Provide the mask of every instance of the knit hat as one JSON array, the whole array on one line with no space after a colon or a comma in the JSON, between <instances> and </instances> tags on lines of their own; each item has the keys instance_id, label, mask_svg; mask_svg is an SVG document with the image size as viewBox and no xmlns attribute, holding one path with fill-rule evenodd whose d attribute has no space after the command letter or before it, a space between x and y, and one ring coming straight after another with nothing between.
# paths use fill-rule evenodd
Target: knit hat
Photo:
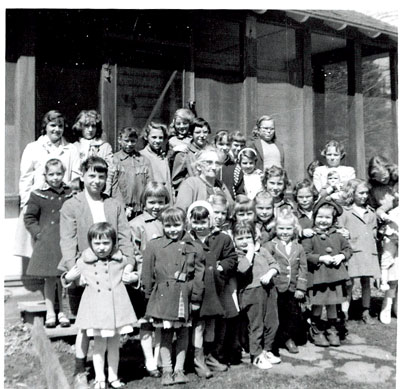
<instances>
[{"instance_id":1,"label":"knit hat","mask_svg":"<svg viewBox=\"0 0 400 389\"><path fill-rule=\"evenodd\" d=\"M343 212L343 208L329 197L330 196L325 196L327 197L323 197L316 202L313 207L313 217L314 219L319 209L324 205L329 205L333 207L336 211L337 213L336 217L340 216Z\"/></svg>"}]
</instances>

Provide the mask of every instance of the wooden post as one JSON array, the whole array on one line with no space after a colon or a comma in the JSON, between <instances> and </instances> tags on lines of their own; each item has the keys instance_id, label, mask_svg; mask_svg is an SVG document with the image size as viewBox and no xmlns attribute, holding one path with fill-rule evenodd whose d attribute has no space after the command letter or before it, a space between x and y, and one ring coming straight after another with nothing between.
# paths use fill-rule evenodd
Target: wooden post
<instances>
[{"instance_id":1,"label":"wooden post","mask_svg":"<svg viewBox=\"0 0 400 389\"><path fill-rule=\"evenodd\" d=\"M362 91L362 62L361 45L358 41L352 40L347 40L347 46L348 54L347 58L348 80L347 122L347 127L349 135L348 158L349 164L355 168L357 177L364 179L366 175L365 149L364 132L363 96Z\"/></svg>"},{"instance_id":2,"label":"wooden post","mask_svg":"<svg viewBox=\"0 0 400 389\"><path fill-rule=\"evenodd\" d=\"M118 150L117 139L118 135L117 120L117 73L118 69L117 65L103 64L101 71L100 84L100 91L99 95L100 101L100 110L104 129L107 136L107 140L112 146L114 150Z\"/></svg>"},{"instance_id":3,"label":"wooden post","mask_svg":"<svg viewBox=\"0 0 400 389\"><path fill-rule=\"evenodd\" d=\"M397 163L398 157L398 115L397 117L398 109L398 64L397 51L392 51L389 53L390 65L390 71L391 93L391 97L392 133L392 137L391 141L392 147L392 160Z\"/></svg>"},{"instance_id":4,"label":"wooden post","mask_svg":"<svg viewBox=\"0 0 400 389\"><path fill-rule=\"evenodd\" d=\"M70 389L67 379L61 366L58 358L48 338L47 337L43 327L43 321L40 317L35 317L32 332L32 339L46 379L48 388L66 389Z\"/></svg>"},{"instance_id":5,"label":"wooden post","mask_svg":"<svg viewBox=\"0 0 400 389\"><path fill-rule=\"evenodd\" d=\"M314 100L314 133L315 137L314 148L314 153L317 159L321 159L320 153L326 141L325 126L325 75L324 68L322 64L315 64L314 67L313 78Z\"/></svg>"},{"instance_id":6,"label":"wooden post","mask_svg":"<svg viewBox=\"0 0 400 389\"><path fill-rule=\"evenodd\" d=\"M243 45L242 46L242 58L243 84L243 117L242 130L248 139L251 135L252 129L258 116L258 101L257 78L257 18L252 15L247 15L244 28L242 32Z\"/></svg>"},{"instance_id":7,"label":"wooden post","mask_svg":"<svg viewBox=\"0 0 400 389\"><path fill-rule=\"evenodd\" d=\"M185 68L183 74L182 107L186 107L187 103L190 101L195 101L195 83L194 60L194 51L193 34L193 30L191 26L190 31L190 47L187 54L186 63Z\"/></svg>"},{"instance_id":8,"label":"wooden post","mask_svg":"<svg viewBox=\"0 0 400 389\"><path fill-rule=\"evenodd\" d=\"M296 30L296 46L297 52L296 56L301 64L301 84L303 91L303 128L304 148L303 152L304 158L304 171L306 171L307 165L315 159L314 118L313 93L312 65L311 40L311 31L306 27L304 30Z\"/></svg>"}]
</instances>

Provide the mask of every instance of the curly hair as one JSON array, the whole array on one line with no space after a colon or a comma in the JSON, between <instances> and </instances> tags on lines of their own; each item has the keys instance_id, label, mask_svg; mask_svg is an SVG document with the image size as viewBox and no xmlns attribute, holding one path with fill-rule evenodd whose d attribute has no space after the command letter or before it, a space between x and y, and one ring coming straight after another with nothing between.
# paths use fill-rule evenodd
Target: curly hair
<instances>
[{"instance_id":1,"label":"curly hair","mask_svg":"<svg viewBox=\"0 0 400 389\"><path fill-rule=\"evenodd\" d=\"M74 130L75 135L78 139L82 137L82 133L85 125L91 124L96 128L96 132L94 138L100 138L102 134L102 124L101 115L95 110L82 110L78 115L72 128L73 132Z\"/></svg>"},{"instance_id":2,"label":"curly hair","mask_svg":"<svg viewBox=\"0 0 400 389\"><path fill-rule=\"evenodd\" d=\"M321 152L321 154L324 158L326 155L326 153L329 147L334 147L340 154L342 159L346 156L346 152L345 152L343 144L341 142L334 140L329 140L331 141L327 142Z\"/></svg>"},{"instance_id":3,"label":"curly hair","mask_svg":"<svg viewBox=\"0 0 400 389\"><path fill-rule=\"evenodd\" d=\"M389 178L393 183L398 182L398 166L395 164L389 162L389 160L382 156L378 155L371 158L368 165L368 171L369 181L372 185L381 184L381 182L377 181L376 178L377 175L381 175L388 171L389 175Z\"/></svg>"},{"instance_id":4,"label":"curly hair","mask_svg":"<svg viewBox=\"0 0 400 389\"><path fill-rule=\"evenodd\" d=\"M310 191L313 196L313 201L316 201L319 195L318 191L317 190L313 184L309 179L306 178L296 183L293 190L293 196L296 202L297 202L297 197L298 193L300 190L305 188L310 190Z\"/></svg>"},{"instance_id":5,"label":"curly hair","mask_svg":"<svg viewBox=\"0 0 400 389\"><path fill-rule=\"evenodd\" d=\"M368 191L370 189L370 185L364 180L355 178L350 180L346 182L341 192L341 201L342 199L344 205L349 206L353 204L354 202L354 196L357 189L360 185L362 185L368 188Z\"/></svg>"}]
</instances>

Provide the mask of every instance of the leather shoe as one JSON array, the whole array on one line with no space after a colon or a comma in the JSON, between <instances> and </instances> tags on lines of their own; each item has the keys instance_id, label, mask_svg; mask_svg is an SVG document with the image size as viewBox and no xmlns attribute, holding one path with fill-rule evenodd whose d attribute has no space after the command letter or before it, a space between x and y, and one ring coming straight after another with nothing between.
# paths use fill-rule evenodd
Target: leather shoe
<instances>
[{"instance_id":1,"label":"leather shoe","mask_svg":"<svg viewBox=\"0 0 400 389\"><path fill-rule=\"evenodd\" d=\"M285 346L288 351L293 354L297 354L299 351L296 345L292 339L290 339L286 341Z\"/></svg>"},{"instance_id":2,"label":"leather shoe","mask_svg":"<svg viewBox=\"0 0 400 389\"><path fill-rule=\"evenodd\" d=\"M214 357L212 355L208 355L206 358L206 365L213 371L218 371L223 372L228 370L228 366L221 363Z\"/></svg>"},{"instance_id":3,"label":"leather shoe","mask_svg":"<svg viewBox=\"0 0 400 389\"><path fill-rule=\"evenodd\" d=\"M148 370L148 373L150 377L155 378L160 378L161 376L161 374L159 370L157 369L153 369L155 370Z\"/></svg>"}]
</instances>

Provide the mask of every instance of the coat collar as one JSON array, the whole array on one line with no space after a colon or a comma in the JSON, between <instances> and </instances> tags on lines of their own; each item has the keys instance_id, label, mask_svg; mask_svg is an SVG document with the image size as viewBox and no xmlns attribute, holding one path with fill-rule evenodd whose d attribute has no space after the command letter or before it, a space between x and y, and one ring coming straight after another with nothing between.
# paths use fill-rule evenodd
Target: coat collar
<instances>
[{"instance_id":1,"label":"coat collar","mask_svg":"<svg viewBox=\"0 0 400 389\"><path fill-rule=\"evenodd\" d=\"M42 186L41 185L40 190L46 191L48 190L54 192L58 194L63 194L68 188L68 186L64 183L62 183L61 187L57 189L56 189L52 187L46 182L44 182Z\"/></svg>"},{"instance_id":2,"label":"coat collar","mask_svg":"<svg viewBox=\"0 0 400 389\"><path fill-rule=\"evenodd\" d=\"M131 157L136 158L134 159L139 159L140 155L140 153L136 151L132 154L132 156L128 154L123 150L121 148L121 150L114 154L114 156L118 158L121 161L123 161Z\"/></svg>"},{"instance_id":3,"label":"coat collar","mask_svg":"<svg viewBox=\"0 0 400 389\"><path fill-rule=\"evenodd\" d=\"M170 245L171 244L178 242L169 238L164 235L164 236L159 239L162 239L162 247L164 247L164 248ZM185 231L183 237L178 241L182 243L187 243L192 244L193 242L193 240L191 236Z\"/></svg>"},{"instance_id":4,"label":"coat collar","mask_svg":"<svg viewBox=\"0 0 400 389\"><path fill-rule=\"evenodd\" d=\"M88 248L83 251L82 258L84 263L93 263L99 261L104 261L102 260L104 259L99 259L92 250L91 248ZM114 251L111 255L105 259L104 260L111 261L122 262L123 258L124 258L122 253L119 249L118 251Z\"/></svg>"}]
</instances>

